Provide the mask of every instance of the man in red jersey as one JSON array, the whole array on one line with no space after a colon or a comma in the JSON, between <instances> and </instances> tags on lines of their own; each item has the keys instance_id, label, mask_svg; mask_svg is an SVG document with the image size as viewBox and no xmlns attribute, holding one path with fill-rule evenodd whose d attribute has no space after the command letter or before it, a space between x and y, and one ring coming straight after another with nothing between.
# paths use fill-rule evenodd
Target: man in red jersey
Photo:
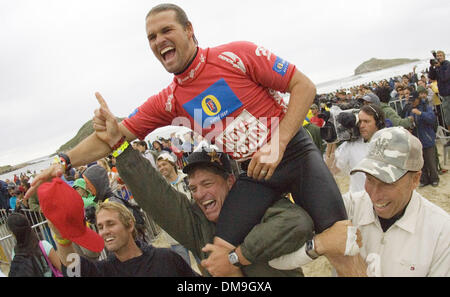
<instances>
[{"instance_id":1,"label":"man in red jersey","mask_svg":"<svg viewBox=\"0 0 450 297\"><path fill-rule=\"evenodd\" d=\"M174 74L174 80L168 87L151 97L119 125L121 139L111 139L105 131L113 125L106 120L104 113L109 111L104 100L99 93L95 94L102 107L95 112L94 123L95 132L61 158L63 164L77 166L96 160L121 147L124 142L138 138L142 139L155 129L163 126L184 124L201 134L240 163L247 175L241 175L229 195L221 213L215 243L230 247L239 243L260 219L267 208L284 192L291 192L297 204L305 208L314 220L316 231L321 232L337 221L346 219L345 209L338 187L322 159L321 155L301 126L315 95L315 85L293 65L264 48L248 42L234 42L216 47L204 49L198 47L193 28L182 8L172 4L162 4L153 8L146 17L147 36L153 53L167 71ZM55 174L58 169L54 167L46 171L34 180L33 188L37 188L43 180ZM289 105L285 104L278 92L290 93ZM276 195L271 195L267 188L276 189Z\"/></svg>"}]
</instances>

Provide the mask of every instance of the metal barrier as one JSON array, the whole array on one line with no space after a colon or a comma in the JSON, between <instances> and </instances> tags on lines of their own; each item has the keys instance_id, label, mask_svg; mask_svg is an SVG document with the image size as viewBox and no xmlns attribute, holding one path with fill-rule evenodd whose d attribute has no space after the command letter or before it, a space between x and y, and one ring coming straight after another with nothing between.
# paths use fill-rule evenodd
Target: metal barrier
<instances>
[{"instance_id":1,"label":"metal barrier","mask_svg":"<svg viewBox=\"0 0 450 297\"><path fill-rule=\"evenodd\" d=\"M400 115L401 112L407 102L406 100L393 100L389 102L390 107L391 107ZM438 124L442 126L444 122L444 116L442 108L439 107L435 105L431 105L433 110L435 113L437 117Z\"/></svg>"},{"instance_id":2,"label":"metal barrier","mask_svg":"<svg viewBox=\"0 0 450 297\"><path fill-rule=\"evenodd\" d=\"M6 221L11 212L7 210L2 209L0 212L0 262L7 264L10 264L12 256L12 252L16 244L16 240L7 227ZM52 237L50 228L48 226L46 218L40 213L28 210L20 210L29 220L33 230L37 236L39 240L45 240L49 242L56 248L55 244Z\"/></svg>"}]
</instances>

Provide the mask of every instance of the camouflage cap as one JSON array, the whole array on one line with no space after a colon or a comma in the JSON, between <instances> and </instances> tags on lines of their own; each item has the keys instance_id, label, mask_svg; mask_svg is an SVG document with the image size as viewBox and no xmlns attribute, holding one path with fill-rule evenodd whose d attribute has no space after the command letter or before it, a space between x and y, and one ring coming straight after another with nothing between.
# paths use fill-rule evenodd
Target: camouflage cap
<instances>
[{"instance_id":1,"label":"camouflage cap","mask_svg":"<svg viewBox=\"0 0 450 297\"><path fill-rule=\"evenodd\" d=\"M369 151L367 156L361 161L356 166L350 173L363 172L371 175L385 183L391 184L395 182L405 175L409 171L420 171L424 163L422 153L422 145L420 141L408 131L402 127L394 127L378 130L373 136L369 144Z\"/></svg>"}]
</instances>

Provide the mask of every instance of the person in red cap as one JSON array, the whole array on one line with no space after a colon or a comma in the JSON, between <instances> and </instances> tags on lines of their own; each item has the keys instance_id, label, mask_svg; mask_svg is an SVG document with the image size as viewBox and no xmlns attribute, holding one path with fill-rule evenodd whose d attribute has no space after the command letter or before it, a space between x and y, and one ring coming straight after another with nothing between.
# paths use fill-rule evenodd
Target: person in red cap
<instances>
[{"instance_id":1,"label":"person in red cap","mask_svg":"<svg viewBox=\"0 0 450 297\"><path fill-rule=\"evenodd\" d=\"M179 255L169 249L157 248L152 247L135 240L136 232L134 215L123 205L116 202L104 202L100 204L96 212L96 217L99 234L87 227L84 218L84 208L81 196L72 188L59 178L54 178L52 182L43 183L38 191L41 208L48 220L58 247L57 252L62 264L63 276L102 277L136 276L147 277L161 276L166 277L191 277L198 276ZM100 252L104 247L112 254L105 260L93 261L77 254L72 245L72 241L94 252Z\"/></svg>"}]
</instances>

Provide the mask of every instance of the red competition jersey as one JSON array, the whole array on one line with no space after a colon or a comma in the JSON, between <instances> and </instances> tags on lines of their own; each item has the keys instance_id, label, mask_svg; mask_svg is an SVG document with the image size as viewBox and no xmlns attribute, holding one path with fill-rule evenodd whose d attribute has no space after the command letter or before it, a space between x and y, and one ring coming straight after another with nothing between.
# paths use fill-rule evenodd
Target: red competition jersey
<instances>
[{"instance_id":1,"label":"red competition jersey","mask_svg":"<svg viewBox=\"0 0 450 297\"><path fill-rule=\"evenodd\" d=\"M270 139L271 128L275 128L285 115L287 106L278 91L285 93L288 89L289 83L295 71L295 66L277 56L266 49L249 42L235 42L213 48L203 49L199 48L196 57L187 70L180 74L175 76L173 82L159 93L151 97L122 122L129 130L139 138L143 139L154 130L167 125L184 126L198 132L236 160L241 161L251 158L254 152Z\"/></svg>"}]
</instances>

